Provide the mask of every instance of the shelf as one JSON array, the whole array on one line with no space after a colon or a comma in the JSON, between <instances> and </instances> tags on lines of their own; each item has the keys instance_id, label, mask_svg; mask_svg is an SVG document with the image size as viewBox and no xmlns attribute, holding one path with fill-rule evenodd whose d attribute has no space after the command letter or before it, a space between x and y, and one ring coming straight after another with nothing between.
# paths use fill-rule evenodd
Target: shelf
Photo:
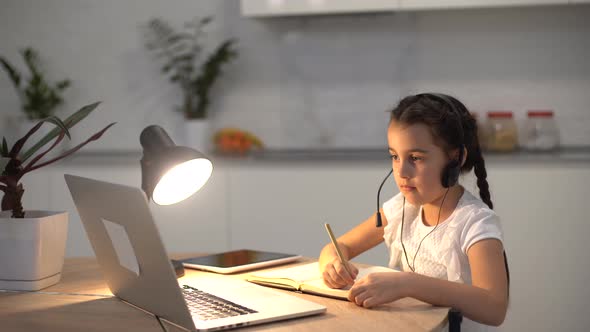
<instances>
[{"instance_id":1,"label":"shelf","mask_svg":"<svg viewBox=\"0 0 590 332\"><path fill-rule=\"evenodd\" d=\"M231 156L208 153L214 163L234 165L249 165L261 163L284 163L332 162L347 163L380 162L389 163L389 155L385 148L381 149L375 148L365 149L272 149L255 152L245 156ZM564 162L585 163L590 162L590 146L582 146L580 147L564 147L554 151L542 152L535 152L520 150L508 153L484 152L484 158L487 163L557 163ZM142 156L141 152L137 151L121 152L106 152L84 152L76 154L57 164L65 164L112 165L121 166L126 165L139 167L139 162Z\"/></svg>"},{"instance_id":2,"label":"shelf","mask_svg":"<svg viewBox=\"0 0 590 332\"><path fill-rule=\"evenodd\" d=\"M338 149L316 150L295 149L291 150L268 150L255 153L242 159L246 159L260 161L286 161L290 162L303 161L344 161L348 162L357 161L389 161L389 155L385 148L381 149ZM564 147L553 151L541 152L536 152L521 150L508 153L484 152L484 160L491 162L560 162L564 161L568 162L572 161L577 162L590 162L590 146L588 147ZM223 159L239 159L239 157L227 158Z\"/></svg>"}]
</instances>

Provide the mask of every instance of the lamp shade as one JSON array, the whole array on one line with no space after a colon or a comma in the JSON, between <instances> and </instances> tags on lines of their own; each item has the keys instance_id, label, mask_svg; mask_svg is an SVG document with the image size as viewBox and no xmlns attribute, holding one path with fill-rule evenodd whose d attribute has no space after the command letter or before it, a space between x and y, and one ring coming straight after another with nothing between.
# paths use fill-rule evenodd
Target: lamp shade
<instances>
[{"instance_id":1,"label":"lamp shade","mask_svg":"<svg viewBox=\"0 0 590 332\"><path fill-rule=\"evenodd\" d=\"M184 200L199 190L207 181L211 175L213 167L211 161L202 153L192 148L181 146L176 146L162 127L152 125L145 128L140 135L140 140L143 150L143 156L141 160L142 180L142 187L148 198L160 205L170 205Z\"/></svg>"}]
</instances>

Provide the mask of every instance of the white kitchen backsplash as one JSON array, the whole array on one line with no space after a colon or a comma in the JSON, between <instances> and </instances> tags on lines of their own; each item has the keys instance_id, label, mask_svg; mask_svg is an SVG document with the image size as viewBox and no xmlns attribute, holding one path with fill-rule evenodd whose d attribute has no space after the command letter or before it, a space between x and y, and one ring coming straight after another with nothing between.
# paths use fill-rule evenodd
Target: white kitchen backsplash
<instances>
[{"instance_id":1,"label":"white kitchen backsplash","mask_svg":"<svg viewBox=\"0 0 590 332\"><path fill-rule=\"evenodd\" d=\"M590 42L590 5L406 12L381 14L252 19L241 16L238 1L175 1L174 5L156 0L119 2L107 0L81 6L77 0L54 0L50 5L33 1L6 0L0 15L0 38L3 42L2 54L17 63L19 48L31 44L39 49L53 77L70 77L74 84L66 94L67 106L72 112L84 104L99 100L104 101L100 108L74 130L79 139L113 121L119 122L100 141L90 144L85 150L139 150L138 135L145 126L156 123L164 126L175 140L180 141L182 116L173 110L180 102L180 95L159 71L160 65L144 48L138 26L153 16L165 17L179 24L197 15L216 14L216 25L207 36L217 41L230 36L238 38L239 58L227 68L212 92L213 127L240 127L257 134L269 148L356 148L384 146L388 111L404 95L424 91L438 91L453 94L482 115L489 110L512 110L517 120L524 119L527 109L554 109L564 145L584 145L590 142ZM18 100L9 80L3 71L0 75L0 114L18 112Z\"/></svg>"}]
</instances>

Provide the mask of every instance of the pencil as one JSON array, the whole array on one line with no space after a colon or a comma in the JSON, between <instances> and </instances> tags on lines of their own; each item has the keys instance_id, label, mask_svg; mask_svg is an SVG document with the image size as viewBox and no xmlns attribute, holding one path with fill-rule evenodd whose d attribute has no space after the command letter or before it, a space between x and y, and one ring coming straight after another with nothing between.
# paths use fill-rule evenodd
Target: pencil
<instances>
[{"instance_id":1,"label":"pencil","mask_svg":"<svg viewBox=\"0 0 590 332\"><path fill-rule=\"evenodd\" d=\"M335 249L340 261L343 265L351 277L353 275L342 253L334 235L329 224L325 222L325 227L327 231L331 241Z\"/></svg>"}]
</instances>

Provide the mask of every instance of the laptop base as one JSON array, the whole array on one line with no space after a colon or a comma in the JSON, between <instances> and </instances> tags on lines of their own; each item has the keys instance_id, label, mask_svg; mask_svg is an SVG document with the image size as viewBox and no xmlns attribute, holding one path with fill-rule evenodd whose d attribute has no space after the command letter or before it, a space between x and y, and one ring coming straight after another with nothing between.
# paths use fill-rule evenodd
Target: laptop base
<instances>
[{"instance_id":1,"label":"laptop base","mask_svg":"<svg viewBox=\"0 0 590 332\"><path fill-rule=\"evenodd\" d=\"M184 266L183 265L181 261L171 259L171 262L172 264L177 278L183 277L185 274Z\"/></svg>"}]
</instances>

